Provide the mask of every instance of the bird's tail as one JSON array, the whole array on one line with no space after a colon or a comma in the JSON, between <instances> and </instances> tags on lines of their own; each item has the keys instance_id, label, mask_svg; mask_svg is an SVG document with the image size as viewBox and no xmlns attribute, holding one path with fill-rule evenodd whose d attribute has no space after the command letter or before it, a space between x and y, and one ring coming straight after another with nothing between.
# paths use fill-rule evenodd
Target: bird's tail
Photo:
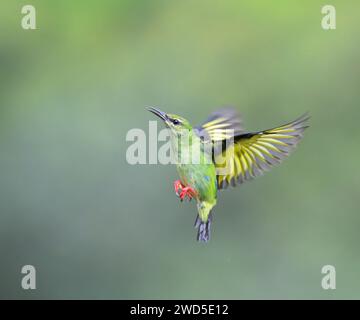
<instances>
[{"instance_id":1,"label":"bird's tail","mask_svg":"<svg viewBox=\"0 0 360 320\"><path fill-rule=\"evenodd\" d=\"M198 229L197 237L197 241L202 242L208 242L210 239L210 232L212 220L212 213L210 210L206 218L206 220L203 218L198 214L195 221L194 227Z\"/></svg>"}]
</instances>

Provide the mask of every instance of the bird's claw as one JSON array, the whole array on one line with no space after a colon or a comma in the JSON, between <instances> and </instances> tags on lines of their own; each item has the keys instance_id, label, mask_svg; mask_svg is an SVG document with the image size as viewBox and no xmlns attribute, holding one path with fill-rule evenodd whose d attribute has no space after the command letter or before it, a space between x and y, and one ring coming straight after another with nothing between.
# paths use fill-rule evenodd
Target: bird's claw
<instances>
[{"instance_id":1,"label":"bird's claw","mask_svg":"<svg viewBox=\"0 0 360 320\"><path fill-rule=\"evenodd\" d=\"M179 196L182 202L187 196L188 198L188 200L191 201L191 199L195 196L195 192L193 188L189 187L184 187L181 192Z\"/></svg>"},{"instance_id":2,"label":"bird's claw","mask_svg":"<svg viewBox=\"0 0 360 320\"><path fill-rule=\"evenodd\" d=\"M176 195L180 198L181 202L182 201L188 197L188 200L191 201L191 200L195 195L196 193L194 189L188 186L184 186L179 179L174 182L174 187Z\"/></svg>"},{"instance_id":3,"label":"bird's claw","mask_svg":"<svg viewBox=\"0 0 360 320\"><path fill-rule=\"evenodd\" d=\"M181 192L184 187L181 182L180 180L176 180L174 183L174 189L177 196L180 196L179 189L180 191Z\"/></svg>"}]
</instances>

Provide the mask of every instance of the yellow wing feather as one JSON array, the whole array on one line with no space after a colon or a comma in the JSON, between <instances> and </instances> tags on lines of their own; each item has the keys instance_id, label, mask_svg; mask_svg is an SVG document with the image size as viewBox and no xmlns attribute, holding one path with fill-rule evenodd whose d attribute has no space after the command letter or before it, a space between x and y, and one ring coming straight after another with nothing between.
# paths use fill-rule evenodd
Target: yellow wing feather
<instances>
[{"instance_id":1,"label":"yellow wing feather","mask_svg":"<svg viewBox=\"0 0 360 320\"><path fill-rule=\"evenodd\" d=\"M255 178L279 163L290 154L291 151L295 149L298 143L303 136L304 130L308 127L307 124L309 117L305 114L294 121L284 125L271 129L259 132L242 134L236 135L233 142L223 151L214 155L214 162L217 170L218 189L226 188L230 184L234 186L248 180Z\"/></svg>"},{"instance_id":2,"label":"yellow wing feather","mask_svg":"<svg viewBox=\"0 0 360 320\"><path fill-rule=\"evenodd\" d=\"M199 136L201 136L203 140L210 142L222 141L230 138L243 132L241 120L235 109L230 108L224 108L210 114L209 118L205 121L202 125L195 128Z\"/></svg>"}]
</instances>

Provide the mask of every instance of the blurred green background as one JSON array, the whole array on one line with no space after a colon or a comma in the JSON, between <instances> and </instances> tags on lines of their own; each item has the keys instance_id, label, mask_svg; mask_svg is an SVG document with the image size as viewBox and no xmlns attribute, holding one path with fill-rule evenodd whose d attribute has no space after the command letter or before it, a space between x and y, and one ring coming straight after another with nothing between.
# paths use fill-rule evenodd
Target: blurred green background
<instances>
[{"instance_id":1,"label":"blurred green background","mask_svg":"<svg viewBox=\"0 0 360 320\"><path fill-rule=\"evenodd\" d=\"M49 1L41 0L21 1L5 0L0 8L0 298L59 299L70 298L122 299L151 298L189 299L298 298L360 298L359 205L359 107L360 1L283 0L274 2L254 0L139 1ZM197 244L193 227L196 211L195 203L180 203L173 191L172 183L177 177L175 167L159 165L129 165L126 161L126 133L133 128L148 129L148 121L155 118L144 109L149 105L158 106L166 111L183 115L195 124L204 120L210 112L222 105L234 105L242 113L247 130L265 129L292 120L307 110L312 114L311 125L297 151L280 166L255 181L221 193L216 209L211 242L207 245ZM337 12L337 30L325 31L321 28L321 7L325 4L335 5ZM37 272L37 290L21 290L21 267L26 264L35 265ZM22 30L21 25L21 7L25 4L33 4L37 11L37 30ZM321 267L327 264L335 265L337 273L337 290L321 289Z\"/></svg>"}]
</instances>

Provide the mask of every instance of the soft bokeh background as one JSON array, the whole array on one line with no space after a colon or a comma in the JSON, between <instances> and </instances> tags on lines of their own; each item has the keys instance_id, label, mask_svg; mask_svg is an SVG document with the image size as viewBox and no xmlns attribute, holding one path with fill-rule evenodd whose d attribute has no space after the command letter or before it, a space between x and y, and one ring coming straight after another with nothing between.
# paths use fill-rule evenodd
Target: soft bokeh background
<instances>
[{"instance_id":1,"label":"soft bokeh background","mask_svg":"<svg viewBox=\"0 0 360 320\"><path fill-rule=\"evenodd\" d=\"M359 55L360 1L261 1L257 0L113 1L21 1L5 0L0 8L0 298L94 298L99 299L160 298L203 299L282 298L360 298L360 261L359 148L360 85ZM143 109L148 105L155 105L167 111L180 114L198 124L219 105L235 105L243 116L248 130L264 129L293 119L308 110L312 114L311 126L299 148L292 157L263 177L234 189L222 192L216 209L211 242L207 245L197 244L193 227L196 211L194 203L180 203L173 191L172 182L177 178L174 166L150 165L130 166L126 161L126 134L130 128L148 129L148 120L155 118ZM325 32L321 27L321 6L328 3L337 6L337 30ZM26 264L35 265L37 272L37 290L25 291L20 288L21 267ZM31 3L37 10L37 31L25 31L20 27L22 5ZM327 264L335 265L337 272L337 290L324 291L321 287L321 267Z\"/></svg>"}]
</instances>

